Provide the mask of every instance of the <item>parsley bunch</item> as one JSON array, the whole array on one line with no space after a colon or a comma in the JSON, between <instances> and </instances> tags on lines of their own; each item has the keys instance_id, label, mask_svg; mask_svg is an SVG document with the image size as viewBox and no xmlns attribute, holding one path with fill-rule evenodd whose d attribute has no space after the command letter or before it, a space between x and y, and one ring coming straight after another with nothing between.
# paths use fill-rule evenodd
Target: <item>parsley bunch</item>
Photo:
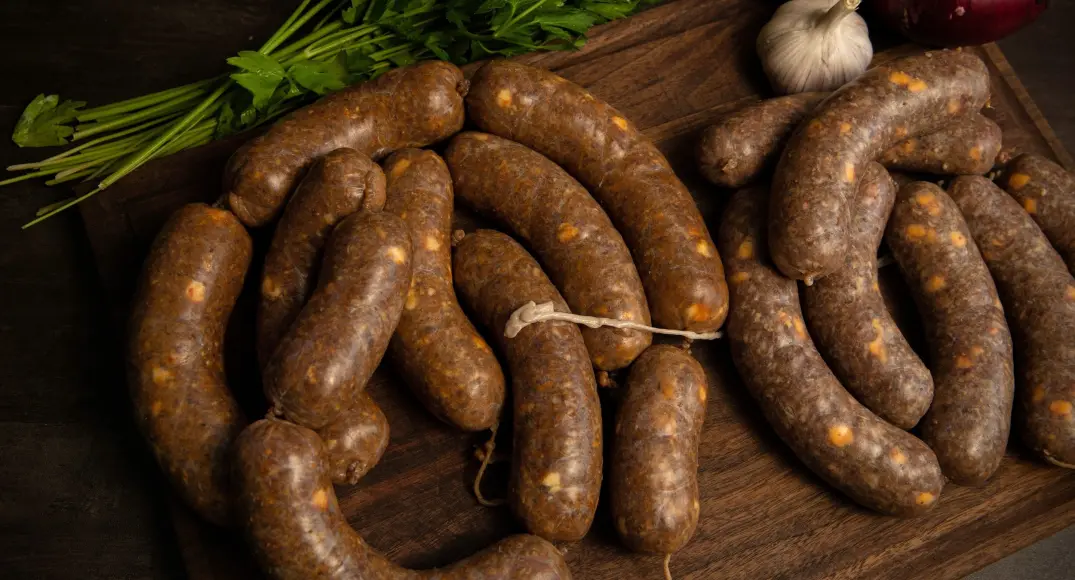
<instances>
[{"instance_id":1,"label":"parsley bunch","mask_svg":"<svg viewBox=\"0 0 1075 580\"><path fill-rule=\"evenodd\" d=\"M1 182L0 186L37 177L50 177L46 184L101 179L91 192L41 208L27 228L92 196L154 158L161 157L269 122L325 94L374 77L392 68L434 58L462 64L494 56L511 56L533 51L574 49L583 45L586 32L594 25L627 16L658 0L317 0L304 0L280 28L256 51L244 51L227 60L234 73L99 107L84 109L85 103L41 94L26 107L11 137L21 147L53 146L86 141L40 162L9 166L7 170L24 172Z\"/></svg>"}]
</instances>

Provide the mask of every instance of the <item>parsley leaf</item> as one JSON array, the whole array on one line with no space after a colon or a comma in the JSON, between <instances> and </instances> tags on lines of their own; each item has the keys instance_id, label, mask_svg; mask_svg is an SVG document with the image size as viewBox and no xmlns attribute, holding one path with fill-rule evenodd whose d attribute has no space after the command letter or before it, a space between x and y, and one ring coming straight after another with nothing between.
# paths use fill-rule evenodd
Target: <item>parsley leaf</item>
<instances>
[{"instance_id":1,"label":"parsley leaf","mask_svg":"<svg viewBox=\"0 0 1075 580\"><path fill-rule=\"evenodd\" d=\"M275 59L254 51L241 51L238 56L227 59L228 63L245 71L240 73L233 73L230 77L252 94L254 107L259 110L264 109L269 103L277 86L283 81L285 74L283 67Z\"/></svg>"},{"instance_id":2,"label":"parsley leaf","mask_svg":"<svg viewBox=\"0 0 1075 580\"><path fill-rule=\"evenodd\" d=\"M288 76L298 85L319 95L340 89L347 85L348 75L345 58L342 52L339 57L328 61L303 61L291 66L288 70Z\"/></svg>"},{"instance_id":3,"label":"parsley leaf","mask_svg":"<svg viewBox=\"0 0 1075 580\"><path fill-rule=\"evenodd\" d=\"M12 140L20 147L41 147L68 144L67 138L73 134L74 128L64 124L74 120L80 108L84 106L85 102L68 100L60 103L58 95L49 95L39 94L24 110L13 131Z\"/></svg>"}]
</instances>

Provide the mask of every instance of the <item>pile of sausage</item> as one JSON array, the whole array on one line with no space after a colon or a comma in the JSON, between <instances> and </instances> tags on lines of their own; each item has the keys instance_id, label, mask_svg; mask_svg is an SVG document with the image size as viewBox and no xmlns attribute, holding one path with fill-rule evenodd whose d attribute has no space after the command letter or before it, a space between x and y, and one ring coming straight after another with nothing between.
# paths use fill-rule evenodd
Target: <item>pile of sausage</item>
<instances>
[{"instance_id":1,"label":"pile of sausage","mask_svg":"<svg viewBox=\"0 0 1075 580\"><path fill-rule=\"evenodd\" d=\"M1075 468L1075 278L1075 178L1057 164L1027 153L993 170L1001 150L1001 128L980 112L989 99L989 74L983 62L968 52L944 51L899 59L875 68L831 94L810 93L767 100L730 113L702 132L695 154L701 174L716 185L739 189L726 205L717 245L727 264L731 306L727 329L734 364L776 432L809 468L862 505L890 514L916 514L934 506L945 482L981 486L1000 467L1015 413L1016 431L1031 449L1051 464ZM878 285L878 252L883 241L912 292L925 332L929 355L924 362L910 347L887 310ZM949 181L948 191L923 179L920 174L939 174Z\"/></svg>"},{"instance_id":2,"label":"pile of sausage","mask_svg":"<svg viewBox=\"0 0 1075 580\"><path fill-rule=\"evenodd\" d=\"M705 132L699 146L700 169L714 182L733 188L759 182L775 162L772 185L744 188L731 198L715 245L692 198L657 148L615 109L555 74L509 61L490 61L468 82L457 67L440 61L415 64L338 92L294 113L236 152L225 171L224 194L218 204L184 206L169 219L152 246L134 303L129 332L129 381L140 428L177 491L206 520L243 529L262 568L273 578L569 578L570 572L552 541L579 541L591 527L606 472L613 523L625 545L638 552L669 555L686 545L699 522L698 451L708 392L706 373L683 345L655 344L649 332L546 320L505 336L510 315L528 302L551 303L555 310L694 332L716 331L726 321L734 363L775 430L811 470L865 506L888 514L917 514L935 505L946 480L979 485L997 469L1007 441L1016 376L1027 442L1045 458L1059 465L1075 465L1075 282L1067 269L1075 260L1075 179L1048 161L1025 155L1011 162L1000 182L1011 195L981 176L958 177L948 190L913 180L900 189L887 170L975 175L991 170L1001 145L999 127L978 112L988 98L988 74L978 58L962 52L939 52L890 62L835 92L774 99L736 113ZM385 354L430 414L463 431L494 429L505 417L506 376L511 378L513 443L508 503L527 531L445 569L416 572L398 567L367 546L342 515L332 485L353 484L377 464L388 443L388 421L364 388ZM269 408L267 418L248 424L225 383L223 334L252 262L251 228L276 226L260 275L256 349ZM877 252L883 238L915 294L932 349L928 366L916 355L895 325L878 291ZM627 373L606 468L597 376L612 370ZM452 233L456 201L503 229ZM466 117L479 130L460 133ZM905 431L920 423L922 440Z\"/></svg>"},{"instance_id":3,"label":"pile of sausage","mask_svg":"<svg viewBox=\"0 0 1075 580\"><path fill-rule=\"evenodd\" d=\"M591 527L606 472L615 526L627 546L642 553L671 554L688 542L699 520L698 447L707 401L707 376L686 345L654 345L650 332L551 321L528 326L510 339L503 332L511 313L529 302L552 303L558 311L701 332L718 330L727 315L727 288L720 257L692 198L654 145L613 108L554 74L507 61L492 61L467 82L458 68L442 61L416 64L338 92L284 119L236 152L225 170L224 195L216 205L191 204L169 219L150 250L134 305L129 333L130 384L140 427L175 488L205 520L242 528L262 568L273 578L567 578L571 575L553 541L579 541ZM448 568L417 573L397 567L366 545L340 512L333 485L353 484L377 463L387 446L389 422L364 388L385 354L428 412L463 431L482 431L510 419L514 435L508 504L530 535L514 536ZM225 383L223 349L225 327L252 263L250 228L275 226L260 274L255 344L268 405L267 418L248 424ZM627 372L607 473L596 373ZM506 231L452 232L452 214L457 201ZM504 417L505 375L511 378L511 417ZM482 131L461 132L465 116ZM443 157L423 147L444 142Z\"/></svg>"}]
</instances>

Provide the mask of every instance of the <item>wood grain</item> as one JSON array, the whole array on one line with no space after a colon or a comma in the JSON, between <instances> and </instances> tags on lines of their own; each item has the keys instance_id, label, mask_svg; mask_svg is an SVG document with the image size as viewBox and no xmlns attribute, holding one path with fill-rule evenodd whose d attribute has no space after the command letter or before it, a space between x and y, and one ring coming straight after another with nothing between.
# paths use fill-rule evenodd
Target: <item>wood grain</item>
<instances>
[{"instance_id":1,"label":"wood grain","mask_svg":"<svg viewBox=\"0 0 1075 580\"><path fill-rule=\"evenodd\" d=\"M947 487L935 512L914 521L883 517L857 507L813 476L785 447L766 424L730 365L725 341L694 347L709 376L712 394L700 452L701 523L693 540L671 560L675 578L957 578L1075 521L1075 474L1029 460L1015 444L995 478L982 489ZM767 94L767 85L753 53L753 38L771 12L773 3L744 0L678 0L600 29L582 52L526 56L523 60L557 71L615 105L658 143L695 196L711 228L715 229L724 192L701 182L689 155L696 132L719 114ZM442 566L521 529L504 510L479 507L468 491L477 466L471 453L483 436L458 433L430 418L385 364L368 387L388 417L393 435L384 459L359 485L337 489L351 524L374 546L405 566ZM217 198L222 164L242 139L236 138L153 163L81 207L102 279L121 317L147 244L168 214L184 202ZM986 60L993 75L992 115L1003 128L1006 144L1054 158L1071 168L1071 158L1056 139L995 45L973 49ZM240 541L232 533L202 525L182 506L176 506L177 529L192 579L245 578L255 574ZM562 545L575 577L586 579L660 578L660 558L633 555L618 545L603 504L592 532L583 542ZM229 377L254 417L261 403L250 341L255 270L229 332ZM506 470L497 465L485 486L491 496L503 491ZM904 45L878 54L877 61L922 50ZM602 392L607 426L617 393Z\"/></svg>"}]
</instances>

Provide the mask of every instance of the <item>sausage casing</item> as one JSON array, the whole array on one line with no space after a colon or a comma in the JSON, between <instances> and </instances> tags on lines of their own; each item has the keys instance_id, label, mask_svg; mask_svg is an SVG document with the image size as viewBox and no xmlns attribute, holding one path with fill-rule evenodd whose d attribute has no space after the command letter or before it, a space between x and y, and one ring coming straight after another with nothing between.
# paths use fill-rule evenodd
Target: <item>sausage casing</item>
<instances>
[{"instance_id":1,"label":"sausage casing","mask_svg":"<svg viewBox=\"0 0 1075 580\"><path fill-rule=\"evenodd\" d=\"M958 207L944 191L931 183L915 182L901 188L885 234L885 238L914 298L923 321L931 354L931 368L935 383L934 400L921 425L923 438L936 453L946 476L954 482L965 485L982 485L999 466L1005 451L1010 429L1014 385L1011 337L994 283Z\"/></svg>"},{"instance_id":2,"label":"sausage casing","mask_svg":"<svg viewBox=\"0 0 1075 580\"><path fill-rule=\"evenodd\" d=\"M361 392L356 398L351 408L341 414L332 422L317 432L324 442L326 457L333 483L354 485L379 462L389 442L389 424L383 412L366 392Z\"/></svg>"},{"instance_id":3,"label":"sausage casing","mask_svg":"<svg viewBox=\"0 0 1075 580\"><path fill-rule=\"evenodd\" d=\"M263 369L279 341L298 315L313 289L317 267L325 241L338 221L359 210L379 211L385 203L385 177L380 167L364 154L346 148L333 151L314 162L287 205L277 226L263 266L260 298L257 316L257 351L260 364Z\"/></svg>"},{"instance_id":4,"label":"sausage casing","mask_svg":"<svg viewBox=\"0 0 1075 580\"><path fill-rule=\"evenodd\" d=\"M926 173L963 175L984 174L991 170L1002 146L1002 131L997 123L977 113L953 121L935 132L918 137L911 137L885 151L877 160L891 170Z\"/></svg>"},{"instance_id":5,"label":"sausage casing","mask_svg":"<svg viewBox=\"0 0 1075 580\"><path fill-rule=\"evenodd\" d=\"M998 180L1010 195L1016 199L1032 217L1064 260L1070 272L1075 273L1075 177L1059 165L1043 157L1031 154L1022 154L1014 159L1006 168L1004 175Z\"/></svg>"},{"instance_id":6,"label":"sausage casing","mask_svg":"<svg viewBox=\"0 0 1075 580\"><path fill-rule=\"evenodd\" d=\"M756 191L740 190L729 202L719 231L718 244L727 261L732 304L727 330L734 366L777 434L812 471L859 503L882 513L904 515L920 514L934 505L945 483L935 454L917 438L879 419L857 401L841 386L814 346L802 320L796 283L782 276L767 260L765 197Z\"/></svg>"},{"instance_id":7,"label":"sausage casing","mask_svg":"<svg viewBox=\"0 0 1075 580\"><path fill-rule=\"evenodd\" d=\"M264 373L265 391L275 414L316 430L326 426L351 406L379 363L398 322L411 279L412 246L405 224L396 216L385 213L356 213L341 221L329 238L317 288L278 346Z\"/></svg>"},{"instance_id":8,"label":"sausage casing","mask_svg":"<svg viewBox=\"0 0 1075 580\"><path fill-rule=\"evenodd\" d=\"M828 94L824 92L807 92L763 100L727 114L703 131L695 151L700 172L710 181L717 185L730 188L739 188L754 182L765 170L775 165L784 146L794 129Z\"/></svg>"},{"instance_id":9,"label":"sausage casing","mask_svg":"<svg viewBox=\"0 0 1075 580\"><path fill-rule=\"evenodd\" d=\"M569 541L580 540L589 529L596 511L602 476L602 443L601 416L594 375L580 331L574 323L550 321L529 325L513 338L504 337L504 328L512 312L531 301L538 303L553 302L557 311L569 312L568 307L533 258L507 235L485 229L464 237L455 250L455 282L464 303L494 335L509 365L512 380L514 444L509 499L512 509L531 532L547 539Z\"/></svg>"},{"instance_id":10,"label":"sausage casing","mask_svg":"<svg viewBox=\"0 0 1075 580\"><path fill-rule=\"evenodd\" d=\"M252 424L239 437L236 443L236 478L239 483L239 506L247 537L263 570L274 580L355 580L492 580L496 579L569 580L570 574L561 554L553 545L535 536L519 535L509 537L475 555L442 569L418 572L399 567L368 546L346 521L329 478L329 467L320 438L312 431L289 422L275 419L265 419Z\"/></svg>"},{"instance_id":11,"label":"sausage casing","mask_svg":"<svg viewBox=\"0 0 1075 580\"><path fill-rule=\"evenodd\" d=\"M268 132L247 143L232 156L225 170L224 189L230 208L248 226L264 225L276 216L301 173L313 160L333 150L347 146L376 160L399 148L424 146L444 139L460 130L464 119L463 97L466 93L467 84L458 68L445 61L429 61L390 71L371 81L354 85L329 95L310 105L292 113L271 127Z\"/></svg>"},{"instance_id":12,"label":"sausage casing","mask_svg":"<svg viewBox=\"0 0 1075 580\"><path fill-rule=\"evenodd\" d=\"M386 211L400 217L406 225L414 243L413 276L399 323L390 343L390 351L396 367L421 402L437 417L464 430L475 431L490 428L499 418L505 395L505 380L499 363L489 346L459 307L452 283L451 256L451 224L453 193L451 177L443 161L433 152L407 148L392 155L384 164L389 173L389 190Z\"/></svg>"},{"instance_id":13,"label":"sausage casing","mask_svg":"<svg viewBox=\"0 0 1075 580\"><path fill-rule=\"evenodd\" d=\"M185 501L207 520L222 525L232 522L233 497L229 477L230 453L233 440L246 423L227 385L224 370L223 340L228 319L239 294L252 256L252 241L244 228L231 212L193 203L175 211L156 237L144 266L140 285L134 299L128 336L128 378L138 426L150 444L158 462Z\"/></svg>"},{"instance_id":14,"label":"sausage casing","mask_svg":"<svg viewBox=\"0 0 1075 580\"><path fill-rule=\"evenodd\" d=\"M594 97L583 88L549 72L510 61L495 60L484 65L475 75L467 103L469 117L483 130L521 143L555 161L581 182L602 205L631 251L648 298L652 318L658 326L703 332L719 329L727 314L727 289L721 262L694 200L654 144L612 107Z\"/></svg>"},{"instance_id":15,"label":"sausage casing","mask_svg":"<svg viewBox=\"0 0 1075 580\"><path fill-rule=\"evenodd\" d=\"M486 133L466 132L453 138L446 155L458 197L471 207L506 224L535 252L573 312L584 315L634 321L649 325L650 317L645 292L627 246L600 206L581 185L552 161L522 145ZM614 370L628 366L652 341L651 334L642 331L603 327L581 329L594 366L603 370Z\"/></svg>"},{"instance_id":16,"label":"sausage casing","mask_svg":"<svg viewBox=\"0 0 1075 580\"><path fill-rule=\"evenodd\" d=\"M989 96L989 75L984 63L970 52L936 51L895 60L869 70L831 95L796 129L784 150L776 169L770 197L770 250L775 264L786 276L810 282L841 267L847 250L851 207L859 178L865 169L866 164L887 148L905 138L937 130L957 117L978 111Z\"/></svg>"},{"instance_id":17,"label":"sausage casing","mask_svg":"<svg viewBox=\"0 0 1075 580\"><path fill-rule=\"evenodd\" d=\"M986 178L976 177L958 177L949 188L950 195L962 212L995 282L1013 334L1017 377L1017 389L1023 437L1028 446L1050 462L1075 469L1075 422L1072 411L1075 400L1075 281L1059 255L1049 244L1045 236L1021 206Z\"/></svg>"},{"instance_id":18,"label":"sausage casing","mask_svg":"<svg viewBox=\"0 0 1075 580\"><path fill-rule=\"evenodd\" d=\"M699 443L706 410L707 386L705 373L700 364L683 349L667 345L654 345L645 351L632 366L626 385L626 394L617 413L610 481L612 513L618 533L626 545L635 551L665 554L677 551L689 541L697 526L700 507L697 479Z\"/></svg>"},{"instance_id":19,"label":"sausage casing","mask_svg":"<svg viewBox=\"0 0 1075 580\"><path fill-rule=\"evenodd\" d=\"M803 307L810 332L821 352L842 384L862 403L881 418L903 429L913 428L928 410L933 397L933 381L928 369L911 348L888 312L878 285L877 251L896 197L896 185L885 169L876 163L869 163L860 182L850 232L849 249L842 268L803 288Z\"/></svg>"}]
</instances>

